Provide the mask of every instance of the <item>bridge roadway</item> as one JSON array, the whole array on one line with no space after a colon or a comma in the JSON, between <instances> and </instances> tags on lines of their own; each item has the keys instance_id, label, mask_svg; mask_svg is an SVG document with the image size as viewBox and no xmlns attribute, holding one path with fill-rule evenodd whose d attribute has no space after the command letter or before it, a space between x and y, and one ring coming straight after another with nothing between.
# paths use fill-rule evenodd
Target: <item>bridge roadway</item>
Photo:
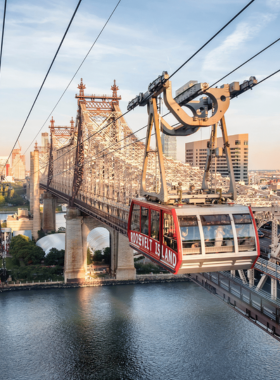
<instances>
[{"instance_id":1,"label":"bridge roadway","mask_svg":"<svg viewBox=\"0 0 280 380\"><path fill-rule=\"evenodd\" d=\"M271 295L266 291L258 289L256 286L249 286L245 281L226 272L211 272L213 273L195 274L190 275L190 279L224 301L235 310L262 329L270 334L276 339L280 341L280 299L273 299ZM73 205L83 213L98 220L102 223L117 231L123 235L127 236L127 223L126 221L76 198ZM255 269L261 272L266 276L279 281L280 275L280 267L260 258L255 265ZM52 195L68 203L71 197L49 186L48 190ZM40 183L40 187L45 190L47 189L46 184ZM269 243L269 239L265 238L266 243Z\"/></svg>"},{"instance_id":2,"label":"bridge roadway","mask_svg":"<svg viewBox=\"0 0 280 380\"><path fill-rule=\"evenodd\" d=\"M280 302L279 298L273 299L268 292L261 290L257 290L257 286L250 286L242 281L241 279L231 275L229 272L214 272L208 273L190 274L191 280L225 302L235 310L242 315L279 341L280 341ZM258 267L262 267L262 262L257 262L255 269L259 270ZM266 275L271 276L270 270L268 270ZM275 271L272 270L272 276L276 275ZM280 273L280 267L277 265L279 272L278 277Z\"/></svg>"},{"instance_id":3,"label":"bridge roadway","mask_svg":"<svg viewBox=\"0 0 280 380\"><path fill-rule=\"evenodd\" d=\"M124 235L127 235L127 222L102 210L91 205L87 203L77 199L74 200L74 205L82 212L99 220L103 223L114 229ZM63 200L68 204L71 198L69 195L68 195L57 190L53 188L49 187L48 190L51 194L58 198ZM40 182L40 188L47 190L47 186ZM106 204L104 203L107 207L107 200Z\"/></svg>"}]
</instances>

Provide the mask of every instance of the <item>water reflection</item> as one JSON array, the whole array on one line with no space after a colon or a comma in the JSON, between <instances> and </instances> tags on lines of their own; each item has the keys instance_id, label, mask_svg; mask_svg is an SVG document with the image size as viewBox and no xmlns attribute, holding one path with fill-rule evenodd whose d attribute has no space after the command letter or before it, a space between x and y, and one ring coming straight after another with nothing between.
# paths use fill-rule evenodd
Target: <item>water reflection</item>
<instances>
[{"instance_id":1,"label":"water reflection","mask_svg":"<svg viewBox=\"0 0 280 380\"><path fill-rule=\"evenodd\" d=\"M243 379L247 378L262 379L278 379L280 365L277 360L271 360L279 355L280 347L279 343L204 290L191 283L181 284L160 284L132 286L123 286L20 292L0 294L0 331L2 344L0 348L1 366L1 378L8 379L163 379Z\"/></svg>"}]
</instances>

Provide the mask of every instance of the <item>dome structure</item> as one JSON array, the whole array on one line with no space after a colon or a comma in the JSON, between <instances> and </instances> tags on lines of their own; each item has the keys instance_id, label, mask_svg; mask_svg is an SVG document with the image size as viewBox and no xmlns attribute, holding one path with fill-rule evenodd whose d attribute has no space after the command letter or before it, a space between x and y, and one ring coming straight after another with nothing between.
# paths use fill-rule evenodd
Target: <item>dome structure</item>
<instances>
[{"instance_id":1,"label":"dome structure","mask_svg":"<svg viewBox=\"0 0 280 380\"><path fill-rule=\"evenodd\" d=\"M109 232L106 228L100 227L98 227L94 229L88 234L87 240L89 247L94 251L103 249L110 246L110 236Z\"/></svg>"},{"instance_id":2,"label":"dome structure","mask_svg":"<svg viewBox=\"0 0 280 380\"><path fill-rule=\"evenodd\" d=\"M98 250L102 250L105 248L110 246L110 237L109 232L106 228L98 227L88 233L87 242L89 247L94 251ZM45 252L47 255L51 249L55 248L59 250L64 249L65 251L65 233L57 233L55 234L51 234L44 237L40 239L36 242L36 245L40 246Z\"/></svg>"},{"instance_id":3,"label":"dome structure","mask_svg":"<svg viewBox=\"0 0 280 380\"><path fill-rule=\"evenodd\" d=\"M51 234L44 237L40 239L36 242L36 245L40 247L44 250L46 255L47 255L52 248L55 248L59 250L64 249L65 251L65 233L58 233L54 234Z\"/></svg>"}]
</instances>

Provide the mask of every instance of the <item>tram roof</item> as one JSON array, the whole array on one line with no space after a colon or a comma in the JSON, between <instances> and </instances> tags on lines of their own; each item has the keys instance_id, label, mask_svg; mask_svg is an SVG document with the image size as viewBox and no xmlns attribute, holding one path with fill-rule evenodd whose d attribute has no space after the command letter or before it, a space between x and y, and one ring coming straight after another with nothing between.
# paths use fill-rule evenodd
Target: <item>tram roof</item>
<instances>
[{"instance_id":1,"label":"tram roof","mask_svg":"<svg viewBox=\"0 0 280 380\"><path fill-rule=\"evenodd\" d=\"M143 198L136 198L132 200L144 207L152 207L158 209L169 211L170 212L173 208L177 215L195 215L199 214L203 215L208 214L226 214L228 213L233 214L244 213L248 213L248 206L241 205L235 204L199 204L195 205L190 203L189 205L185 204L181 206L175 205L163 205L153 202L147 201Z\"/></svg>"}]
</instances>

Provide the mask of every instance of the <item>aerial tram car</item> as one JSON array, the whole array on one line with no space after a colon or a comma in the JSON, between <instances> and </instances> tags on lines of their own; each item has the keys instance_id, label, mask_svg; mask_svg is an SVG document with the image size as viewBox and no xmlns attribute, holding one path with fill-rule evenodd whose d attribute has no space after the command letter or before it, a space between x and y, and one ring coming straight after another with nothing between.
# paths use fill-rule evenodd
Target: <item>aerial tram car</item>
<instances>
[{"instance_id":1,"label":"aerial tram car","mask_svg":"<svg viewBox=\"0 0 280 380\"><path fill-rule=\"evenodd\" d=\"M141 197L132 199L130 209L127 234L132 248L170 272L176 274L194 273L248 269L253 268L260 254L260 247L255 219L250 207L236 204L232 201L236 199L236 191L234 175L224 115L229 105L229 99L246 90L256 84L256 78L252 77L241 85L237 82L210 90L206 83L199 84L193 81L182 87L183 91L173 100L171 92L171 84L168 79L168 75L165 71L160 77L150 84L148 92L141 94L129 103L128 110L138 105L147 105L149 118L140 192ZM164 133L175 136L190 135L203 126L212 126L203 181L201 189L195 189L191 186L185 192L180 182L175 193L167 190L160 137L160 130ZM230 180L229 191L223 195L221 189L209 187L209 177L212 159L223 154L226 156ZM155 130L161 187L159 191L147 191L146 182L147 162L150 150L150 138L153 125ZM166 106L182 125L172 129L158 113L157 96L163 91ZM223 149L216 147L217 124L220 121L224 145ZM194 114L192 118L183 112L182 105L190 108ZM191 101L199 92L209 96L208 100L204 97L197 101ZM212 110L212 116L208 118L208 109Z\"/></svg>"},{"instance_id":2,"label":"aerial tram car","mask_svg":"<svg viewBox=\"0 0 280 380\"><path fill-rule=\"evenodd\" d=\"M179 207L172 205L162 205L152 202L148 202L144 199L132 199L128 224L128 234L130 245L133 249L146 256L170 272L177 274L246 269L253 268L260 253L256 223L250 207L230 204L212 204L208 206L198 205L183 205Z\"/></svg>"}]
</instances>

